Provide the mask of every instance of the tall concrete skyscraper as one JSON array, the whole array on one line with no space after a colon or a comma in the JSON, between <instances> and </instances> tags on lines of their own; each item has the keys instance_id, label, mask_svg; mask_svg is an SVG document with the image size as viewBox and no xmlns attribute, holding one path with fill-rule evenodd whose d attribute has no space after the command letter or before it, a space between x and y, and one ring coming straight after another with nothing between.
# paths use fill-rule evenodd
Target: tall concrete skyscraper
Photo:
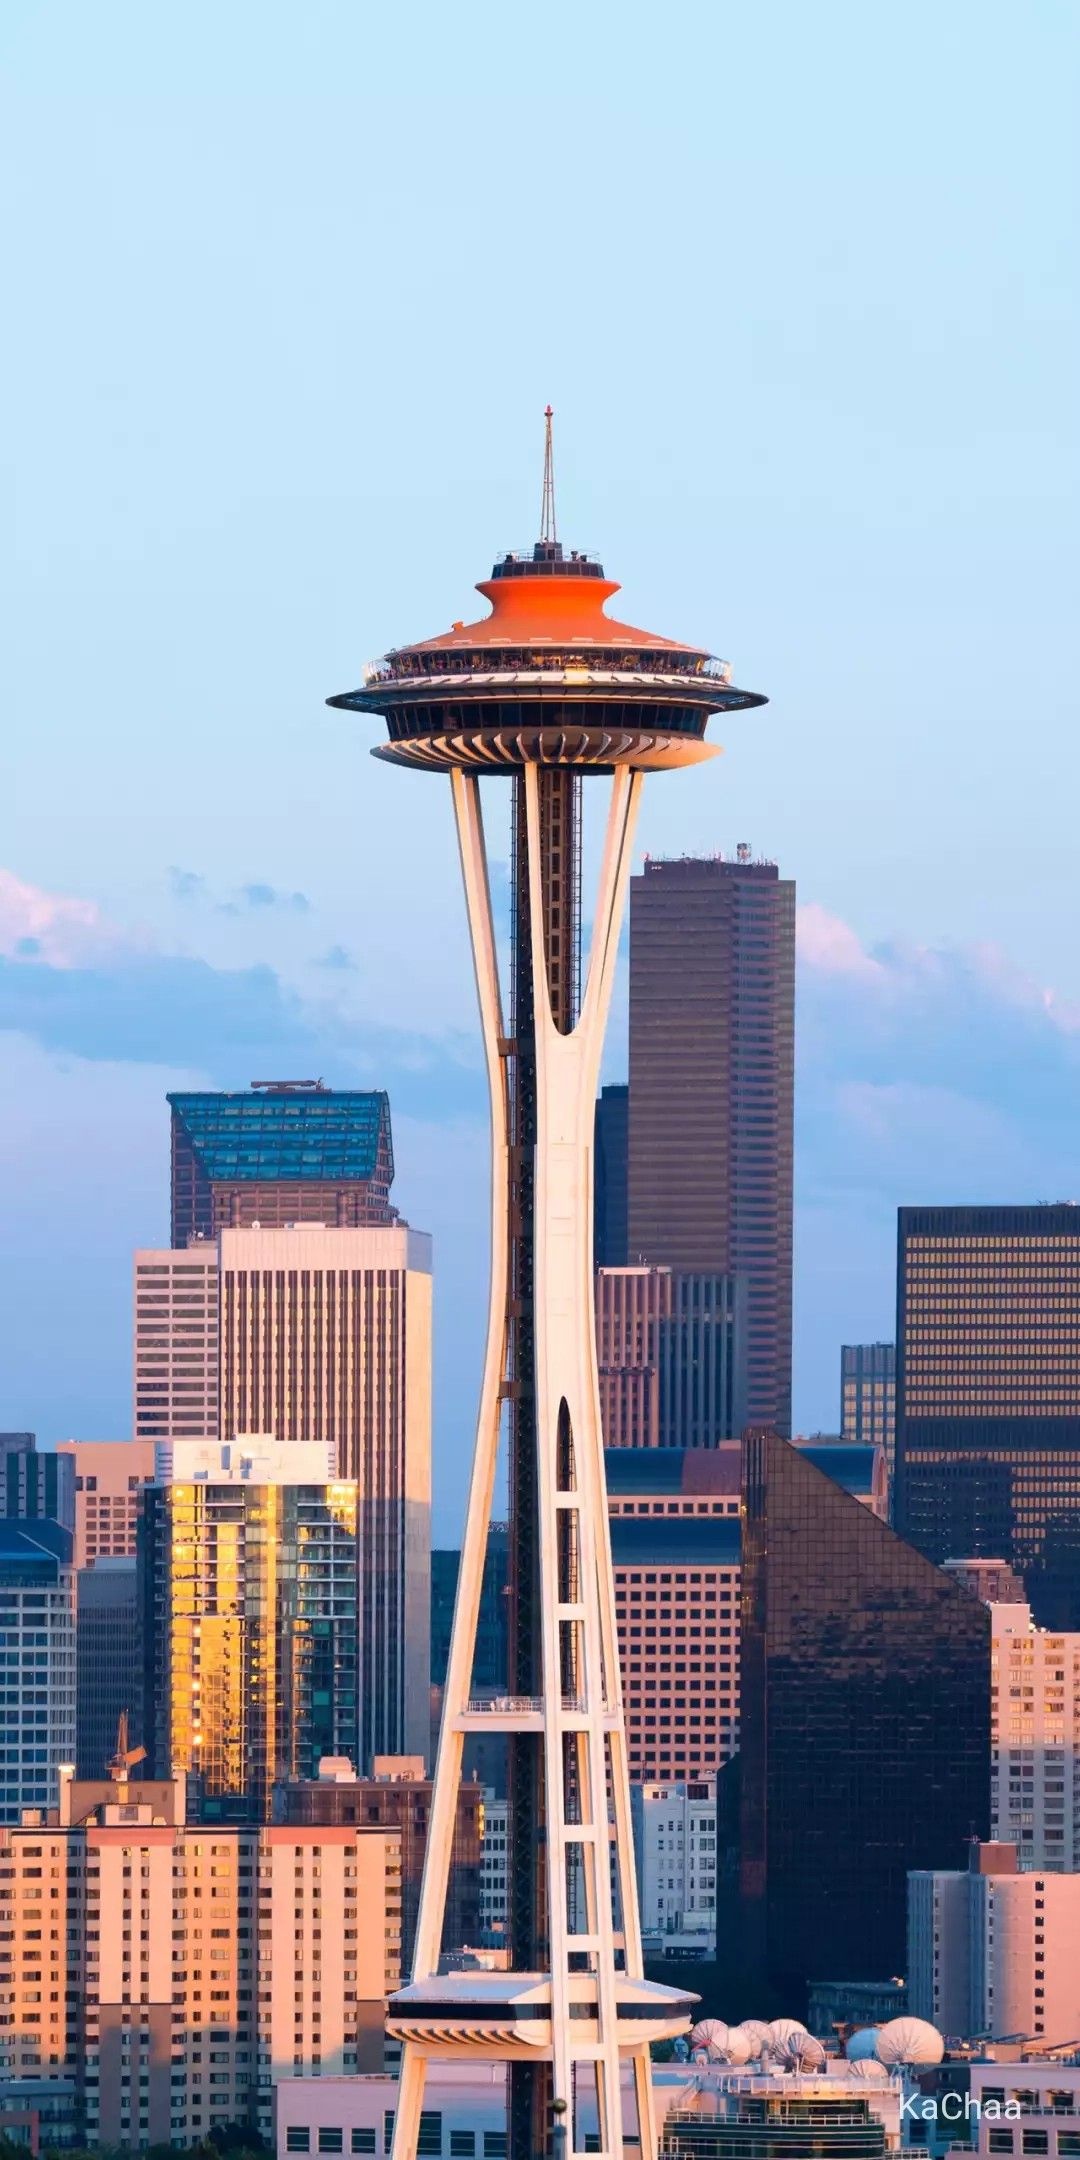
<instances>
[{"instance_id":1,"label":"tall concrete skyscraper","mask_svg":"<svg viewBox=\"0 0 1080 2160\"><path fill-rule=\"evenodd\" d=\"M480 590L492 609L485 619L395 651L369 669L363 688L331 702L382 716L390 738L378 754L399 765L450 774L473 945L492 1109L492 1261L488 1335L475 1459L448 1670L429 1847L411 1983L393 2003L388 2030L404 2043L393 2160L417 2153L426 2061L447 2055L509 2062L509 2160L535 2160L560 2128L569 2156L586 2150L581 2107L599 2101L602 2151L622 2160L621 2066L633 2066L642 2160L656 2160L648 2043L686 2030L688 1998L645 1981L634 1869L594 1338L592 1189L595 1097L642 776L647 769L686 766L710 754L702 739L709 713L763 702L731 685L729 669L703 652L611 620L603 609L616 590L598 563L556 540L549 417L541 537L531 550L504 555ZM466 1735L495 1728L509 1732L509 1971L481 1975L440 1973L440 1949L455 1804ZM507 1410L511 1517L511 1666L507 1697L474 1701L471 1672L503 1407ZM504 1007L486 858L480 780L499 773L512 811L510 998ZM610 804L587 971L579 969L581 777L610 775Z\"/></svg>"},{"instance_id":2,"label":"tall concrete skyscraper","mask_svg":"<svg viewBox=\"0 0 1080 2160\"><path fill-rule=\"evenodd\" d=\"M1080 1205L901 1208L898 1227L895 1521L902 1534L935 1561L979 1557L1009 1561L1022 1577L1038 1624L1057 1629L1080 1630Z\"/></svg>"},{"instance_id":3,"label":"tall concrete skyscraper","mask_svg":"<svg viewBox=\"0 0 1080 2160\"><path fill-rule=\"evenodd\" d=\"M747 1419L791 1433L791 1373L795 887L771 863L752 860L742 847L735 858L649 860L630 886L628 1239L629 1259L700 1273L742 1276L746 1286Z\"/></svg>"}]
</instances>

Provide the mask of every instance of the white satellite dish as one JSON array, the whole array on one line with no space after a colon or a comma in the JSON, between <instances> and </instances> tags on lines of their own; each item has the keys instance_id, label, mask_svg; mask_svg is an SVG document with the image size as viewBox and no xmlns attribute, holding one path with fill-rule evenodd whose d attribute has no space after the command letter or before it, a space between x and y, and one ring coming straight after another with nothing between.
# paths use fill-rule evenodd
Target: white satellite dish
<instances>
[{"instance_id":1,"label":"white satellite dish","mask_svg":"<svg viewBox=\"0 0 1080 2160\"><path fill-rule=\"evenodd\" d=\"M941 2062L944 2055L944 2039L937 2029L925 2020L909 2016L902 2016L887 2022L880 2029L877 2041L877 2055L880 2062L887 2065L910 2064L930 2065Z\"/></svg>"},{"instance_id":2,"label":"white satellite dish","mask_svg":"<svg viewBox=\"0 0 1080 2160\"><path fill-rule=\"evenodd\" d=\"M776 2059L792 2069L805 2070L817 2070L823 2068L826 2062L826 2050L821 2040L806 2031L792 2033L779 2049L773 2051Z\"/></svg>"},{"instance_id":3,"label":"white satellite dish","mask_svg":"<svg viewBox=\"0 0 1080 2160\"><path fill-rule=\"evenodd\" d=\"M750 2018L731 2030L737 2033L741 2033L749 2043L750 2052L747 2060L759 2058L763 2048L768 2045L770 2027L763 2021Z\"/></svg>"}]
</instances>

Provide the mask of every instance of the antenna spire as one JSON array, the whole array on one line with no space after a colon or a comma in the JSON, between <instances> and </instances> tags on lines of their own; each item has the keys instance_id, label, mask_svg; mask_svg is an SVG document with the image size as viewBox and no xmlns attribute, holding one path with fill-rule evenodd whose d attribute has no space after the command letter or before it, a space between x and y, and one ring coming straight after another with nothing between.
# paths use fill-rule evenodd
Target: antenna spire
<instances>
[{"instance_id":1,"label":"antenna spire","mask_svg":"<svg viewBox=\"0 0 1080 2160\"><path fill-rule=\"evenodd\" d=\"M557 537L554 491L553 448L552 431L553 409L549 403L545 408L545 452L542 497L540 541L544 543L556 543Z\"/></svg>"}]
</instances>

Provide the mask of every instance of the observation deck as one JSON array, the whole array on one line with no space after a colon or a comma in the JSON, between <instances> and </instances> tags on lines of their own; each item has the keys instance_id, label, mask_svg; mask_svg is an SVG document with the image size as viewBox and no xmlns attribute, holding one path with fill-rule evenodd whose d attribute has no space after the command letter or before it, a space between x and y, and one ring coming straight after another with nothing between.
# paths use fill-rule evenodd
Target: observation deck
<instances>
[{"instance_id":1,"label":"observation deck","mask_svg":"<svg viewBox=\"0 0 1080 2160\"><path fill-rule=\"evenodd\" d=\"M607 617L604 604L619 590L596 557L542 540L530 551L506 551L477 589L491 604L491 614L472 624L457 622L442 636L393 650L366 668L361 688L328 699L337 708L382 715L390 738L372 754L395 763L430 769L512 770L530 762L611 771L620 764L643 770L689 764L717 754L703 739L708 718L717 712L749 709L767 700L732 683L730 665L705 652Z\"/></svg>"}]
</instances>

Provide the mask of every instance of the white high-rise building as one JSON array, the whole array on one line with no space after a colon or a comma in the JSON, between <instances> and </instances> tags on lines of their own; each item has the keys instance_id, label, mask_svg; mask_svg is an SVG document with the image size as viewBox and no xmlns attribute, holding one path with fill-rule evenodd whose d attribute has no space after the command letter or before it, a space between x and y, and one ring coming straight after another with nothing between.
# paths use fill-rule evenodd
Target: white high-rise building
<instances>
[{"instance_id":1,"label":"white high-rise building","mask_svg":"<svg viewBox=\"0 0 1080 2160\"><path fill-rule=\"evenodd\" d=\"M136 1440L153 1444L158 1473L168 1476L174 1440L218 1437L218 1257L216 1245L201 1243L185 1249L139 1250L134 1258L134 1406L133 1429Z\"/></svg>"},{"instance_id":2,"label":"white high-rise building","mask_svg":"<svg viewBox=\"0 0 1080 2160\"><path fill-rule=\"evenodd\" d=\"M908 1992L911 2014L927 2019L951 2038L985 2034L998 2039L1014 2036L1071 2041L1080 2031L1080 1874L1019 1873L1013 1846L973 1845L967 1871L915 1871L908 1875Z\"/></svg>"},{"instance_id":3,"label":"white high-rise building","mask_svg":"<svg viewBox=\"0 0 1080 2160\"><path fill-rule=\"evenodd\" d=\"M135 1430L140 1439L154 1441L159 1478L174 1477L174 1453L193 1444L311 1446L321 1451L326 1477L356 1484L360 1549L359 1622L365 1680L360 1705L359 1756L367 1764L378 1753L428 1754L430 1726L431 1239L405 1226L350 1228L306 1224L284 1228L222 1229L216 1241L135 1255Z\"/></svg>"},{"instance_id":4,"label":"white high-rise building","mask_svg":"<svg viewBox=\"0 0 1080 2160\"><path fill-rule=\"evenodd\" d=\"M384 1753L427 1756L430 1743L431 1238L410 1228L329 1228L306 1224L292 1228L223 1230L220 1236L220 1431L224 1438L270 1433L284 1446L305 1442L325 1446L336 1459L330 1474L357 1484L361 1564L360 1629L365 1672L377 1678L360 1700L362 1762Z\"/></svg>"},{"instance_id":5,"label":"white high-rise building","mask_svg":"<svg viewBox=\"0 0 1080 2160\"><path fill-rule=\"evenodd\" d=\"M631 1786L631 1807L642 1928L646 1934L698 1934L715 1946L717 1838L716 1779L640 1784Z\"/></svg>"},{"instance_id":6,"label":"white high-rise building","mask_svg":"<svg viewBox=\"0 0 1080 2160\"><path fill-rule=\"evenodd\" d=\"M1016 1843L1021 1868L1062 1872L1080 1868L1080 1634L1051 1632L1037 1627L1027 1604L992 1604L992 1711L991 1836Z\"/></svg>"}]
</instances>

